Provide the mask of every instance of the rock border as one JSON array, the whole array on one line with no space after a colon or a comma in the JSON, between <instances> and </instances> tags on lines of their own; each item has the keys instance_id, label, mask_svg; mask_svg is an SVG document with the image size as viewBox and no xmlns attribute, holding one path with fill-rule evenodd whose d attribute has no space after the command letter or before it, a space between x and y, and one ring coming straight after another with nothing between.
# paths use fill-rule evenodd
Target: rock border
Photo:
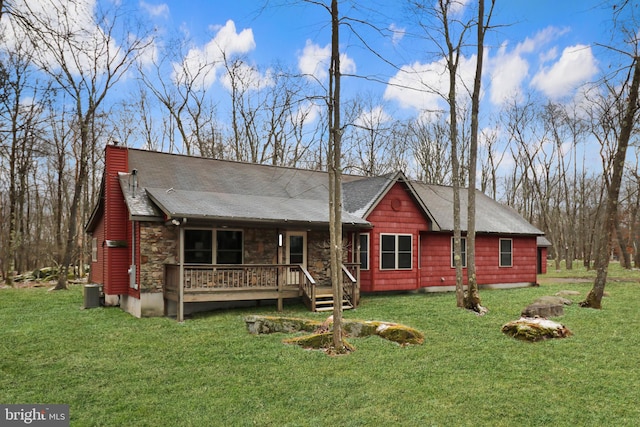
<instances>
[{"instance_id":1,"label":"rock border","mask_svg":"<svg viewBox=\"0 0 640 427\"><path fill-rule=\"evenodd\" d=\"M299 318L251 315L244 318L248 331L253 334L287 333L308 332L312 334L283 340L287 344L296 344L305 348L326 349L332 344L332 330L333 320L331 315L325 322ZM353 338L366 337L375 335L403 346L424 344L424 334L416 329L396 323L379 321L347 320L343 318L343 329L347 337Z\"/></svg>"}]
</instances>

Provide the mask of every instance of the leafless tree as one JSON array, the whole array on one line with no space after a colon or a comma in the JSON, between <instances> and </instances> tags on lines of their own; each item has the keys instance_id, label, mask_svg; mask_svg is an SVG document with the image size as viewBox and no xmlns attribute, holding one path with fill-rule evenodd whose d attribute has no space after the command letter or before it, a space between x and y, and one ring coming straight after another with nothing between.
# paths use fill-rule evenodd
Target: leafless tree
<instances>
[{"instance_id":1,"label":"leafless tree","mask_svg":"<svg viewBox=\"0 0 640 427\"><path fill-rule=\"evenodd\" d=\"M33 59L34 51L25 43L17 42L12 51L3 54L3 93L0 99L0 121L7 130L0 133L0 159L6 163L8 179L8 199L7 244L3 245L2 256L6 261L4 275L5 279L9 281L11 272L16 271L21 272L32 266L28 259L35 250L30 244L32 236L29 232L29 222L28 213L33 201L28 196L31 189L34 168L44 153L41 146L41 135L43 127L43 107L39 100L45 100L49 92L48 85L34 78ZM25 102L25 99L32 99L32 102Z\"/></svg>"},{"instance_id":2,"label":"leafless tree","mask_svg":"<svg viewBox=\"0 0 640 427\"><path fill-rule=\"evenodd\" d=\"M618 211L619 197L624 169L627 149L634 132L638 109L638 91L640 87L640 59L637 52L637 41L635 32L630 34L633 51L628 57L631 65L626 68L623 81L619 84L610 83L606 85L608 98L613 102L603 111L600 128L606 132L598 134L600 138L613 137L603 144L602 158L604 165L604 175L606 183L606 201L603 227L600 231L600 240L595 257L595 263L596 277L592 288L580 306L600 309L608 272L608 267L613 235L618 217Z\"/></svg>"},{"instance_id":3,"label":"leafless tree","mask_svg":"<svg viewBox=\"0 0 640 427\"><path fill-rule=\"evenodd\" d=\"M328 117L329 121L328 167L329 171L329 193L331 257L330 265L334 304L333 317L333 342L334 352L343 353L346 349L343 336L342 317L342 302L343 298L342 277L342 262L343 258L342 237L342 171L341 162L342 154L341 99L341 79L339 42L340 38L340 18L338 6L338 0L332 0L330 8L331 20L331 62L329 76L329 97L328 101L329 111Z\"/></svg>"},{"instance_id":4,"label":"leafless tree","mask_svg":"<svg viewBox=\"0 0 640 427\"><path fill-rule=\"evenodd\" d=\"M169 141L168 152L182 152L188 155L196 154L196 148L202 145L200 130L204 130L207 124L213 120L211 114L215 109L210 103L210 99L207 82L215 71L215 63L206 61L195 64L187 61L187 40L176 39L171 41L161 54L154 56L149 63L139 64L139 75L141 80L164 108L169 119L163 131L165 136ZM141 91L141 102L148 101ZM145 133L150 134L148 128Z\"/></svg>"},{"instance_id":5,"label":"leafless tree","mask_svg":"<svg viewBox=\"0 0 640 427\"><path fill-rule=\"evenodd\" d=\"M449 185L452 181L450 151L449 128L446 117L442 114L436 114L431 120L417 119L409 123L407 127L407 138L410 142L411 147L419 167L416 173L418 179L427 183L442 185Z\"/></svg>"},{"instance_id":6,"label":"leafless tree","mask_svg":"<svg viewBox=\"0 0 640 427\"><path fill-rule=\"evenodd\" d=\"M480 92L484 62L484 37L490 26L495 0L491 0L491 5L485 13L485 0L478 0L477 20L475 24L477 32L476 39L476 65L471 100L471 133L469 153L468 193L467 230L467 248L468 264L467 268L468 278L468 290L465 296L464 304L465 308L483 314L487 311L481 304L476 274L475 249L476 227L476 207L475 200L477 160L479 133Z\"/></svg>"},{"instance_id":7,"label":"leafless tree","mask_svg":"<svg viewBox=\"0 0 640 427\"><path fill-rule=\"evenodd\" d=\"M398 120L393 118L388 112L384 101L380 100L368 93L355 99L344 109L348 112L352 112L352 117L345 117L345 133L343 137L346 161L345 170L368 176L377 176L399 170L404 170L408 163L403 154L407 152L407 146L406 127Z\"/></svg>"},{"instance_id":8,"label":"leafless tree","mask_svg":"<svg viewBox=\"0 0 640 427\"><path fill-rule=\"evenodd\" d=\"M89 173L89 160L97 141L92 131L96 116L107 94L129 69L141 52L151 42L143 35L137 37L130 31L141 26L126 26L127 12L116 7L104 10L98 6L95 11L86 9L86 5L71 0L61 3L47 1L36 4L16 0L7 5L16 33L28 39L35 50L34 61L40 69L48 74L60 89L66 93L74 103L74 120L78 126L77 143L77 172L71 201L64 253L60 261L61 269L56 289L67 289L67 272L77 247L79 209L82 204L83 194ZM78 25L78 16L92 19L91 26ZM128 34L121 41L117 41L118 34ZM120 27L121 22L126 25Z\"/></svg>"}]
</instances>

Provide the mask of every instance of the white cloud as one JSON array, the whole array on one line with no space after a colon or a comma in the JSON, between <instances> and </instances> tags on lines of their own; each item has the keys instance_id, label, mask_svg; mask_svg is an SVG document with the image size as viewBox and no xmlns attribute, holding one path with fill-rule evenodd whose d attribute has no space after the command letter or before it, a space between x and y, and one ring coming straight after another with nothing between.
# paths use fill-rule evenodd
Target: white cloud
<instances>
[{"instance_id":1,"label":"white cloud","mask_svg":"<svg viewBox=\"0 0 640 427\"><path fill-rule=\"evenodd\" d=\"M94 11L96 7L96 0L80 0L72 2L67 0L49 0L29 1L24 0L12 2L12 6L17 12L31 17L35 25L52 34L66 35L59 37L60 45L53 41L50 45L40 40L35 40L36 45L35 60L47 69L58 70L63 61L73 75L90 72L99 74L105 71L109 60L112 64L120 60L120 49L116 41L103 31L94 18ZM3 42L7 49L13 50L21 43L30 39L18 26L10 25L10 15L4 13L0 27L4 29L3 36ZM106 55L107 50L111 55Z\"/></svg>"},{"instance_id":2,"label":"white cloud","mask_svg":"<svg viewBox=\"0 0 640 427\"><path fill-rule=\"evenodd\" d=\"M139 4L141 9L145 12L152 17L160 17L166 19L169 15L169 9L168 5L164 3L158 4L151 4L141 0Z\"/></svg>"},{"instance_id":3,"label":"white cloud","mask_svg":"<svg viewBox=\"0 0 640 427\"><path fill-rule=\"evenodd\" d=\"M392 23L389 28L389 29L392 33L392 43L394 46L399 44L406 34L406 28L403 28L399 27L394 23Z\"/></svg>"},{"instance_id":4,"label":"white cloud","mask_svg":"<svg viewBox=\"0 0 640 427\"><path fill-rule=\"evenodd\" d=\"M245 29L238 33L234 22L230 20L223 26L218 28L216 35L202 47L194 47L186 54L181 63L174 63L172 78L174 82L183 82L196 76L196 83L203 88L209 88L217 79L217 72L223 68L224 58L229 59L235 55L239 55L247 53L254 49L256 45L253 37L253 33L251 29Z\"/></svg>"},{"instance_id":5,"label":"white cloud","mask_svg":"<svg viewBox=\"0 0 640 427\"><path fill-rule=\"evenodd\" d=\"M586 82L597 74L598 70L597 62L593 54L590 46L579 44L564 49L559 59L549 67L543 67L533 78L531 82L531 86L539 90L551 99L559 99L572 94L577 87Z\"/></svg>"},{"instance_id":6,"label":"white cloud","mask_svg":"<svg viewBox=\"0 0 640 427\"><path fill-rule=\"evenodd\" d=\"M328 75L328 71L326 65L327 62L330 57L330 47L328 45L323 48L313 43L309 40L307 40L304 49L298 59L298 67L302 74L313 76L322 81L326 79Z\"/></svg>"},{"instance_id":7,"label":"white cloud","mask_svg":"<svg viewBox=\"0 0 640 427\"><path fill-rule=\"evenodd\" d=\"M556 59L557 59L558 55L557 49L558 48L554 47L545 52L542 52L539 56L541 63L544 63L552 61Z\"/></svg>"},{"instance_id":8,"label":"white cloud","mask_svg":"<svg viewBox=\"0 0 640 427\"><path fill-rule=\"evenodd\" d=\"M465 9L470 1L471 0L453 0L450 5L449 13L453 14L460 15Z\"/></svg>"},{"instance_id":9,"label":"white cloud","mask_svg":"<svg viewBox=\"0 0 640 427\"><path fill-rule=\"evenodd\" d=\"M259 70L243 62L238 64L238 66L234 68L234 73L238 83L240 84L242 89L249 90L258 91L267 87L273 86L274 82L271 70L267 70L265 74L261 74ZM223 86L228 90L232 90L231 80L229 74L225 73L220 79Z\"/></svg>"},{"instance_id":10,"label":"white cloud","mask_svg":"<svg viewBox=\"0 0 640 427\"><path fill-rule=\"evenodd\" d=\"M447 96L449 83L448 72L445 59L426 64L418 62L403 66L399 72L390 79L384 94L384 99L397 101L402 108L412 108L422 111L433 111L445 108L443 99ZM462 57L458 66L458 94L461 96L465 95L463 83L470 87L473 81L476 57L474 56L468 58Z\"/></svg>"},{"instance_id":11,"label":"white cloud","mask_svg":"<svg viewBox=\"0 0 640 427\"><path fill-rule=\"evenodd\" d=\"M142 50L137 58L137 61L143 69L157 62L159 57L159 52L160 50L156 40L151 37L142 43L147 47Z\"/></svg>"},{"instance_id":12,"label":"white cloud","mask_svg":"<svg viewBox=\"0 0 640 427\"><path fill-rule=\"evenodd\" d=\"M514 100L519 101L523 99L522 86L524 79L528 76L529 64L522 56L518 54L518 48L511 52L507 52L507 47L504 43L499 49L495 57L490 60L490 68L488 72L490 78L489 97L493 104L499 105L507 101Z\"/></svg>"},{"instance_id":13,"label":"white cloud","mask_svg":"<svg viewBox=\"0 0 640 427\"><path fill-rule=\"evenodd\" d=\"M317 104L310 102L304 102L300 103L299 107L293 114L292 120L294 123L308 125L316 123L322 116L323 112L323 107Z\"/></svg>"},{"instance_id":14,"label":"white cloud","mask_svg":"<svg viewBox=\"0 0 640 427\"><path fill-rule=\"evenodd\" d=\"M331 44L321 47L307 39L304 49L298 58L298 67L302 74L314 77L320 81L325 81L328 77L328 73L331 54ZM340 70L342 74L352 74L356 72L356 63L343 52L340 56Z\"/></svg>"},{"instance_id":15,"label":"white cloud","mask_svg":"<svg viewBox=\"0 0 640 427\"><path fill-rule=\"evenodd\" d=\"M526 54L538 51L544 46L550 43L562 35L568 32L568 28L560 28L552 26L549 26L539 31L532 37L526 37L525 40L517 44L515 49L515 53L520 54Z\"/></svg>"},{"instance_id":16,"label":"white cloud","mask_svg":"<svg viewBox=\"0 0 640 427\"><path fill-rule=\"evenodd\" d=\"M504 42L493 57L489 57L487 61L487 72L490 78L490 84L488 88L490 100L495 106L512 101L521 101L524 96L524 83L530 76L531 63L535 58L543 63L551 61L557 58L557 47L552 47L547 50L543 50L545 46L552 42L560 36L566 33L569 29L550 26L538 32L532 37L527 37L510 51L508 42Z\"/></svg>"},{"instance_id":17,"label":"white cloud","mask_svg":"<svg viewBox=\"0 0 640 427\"><path fill-rule=\"evenodd\" d=\"M377 129L380 125L391 121L392 117L384 111L383 106L375 106L372 110L368 111L364 111L358 116L354 122L355 125L366 129Z\"/></svg>"}]
</instances>

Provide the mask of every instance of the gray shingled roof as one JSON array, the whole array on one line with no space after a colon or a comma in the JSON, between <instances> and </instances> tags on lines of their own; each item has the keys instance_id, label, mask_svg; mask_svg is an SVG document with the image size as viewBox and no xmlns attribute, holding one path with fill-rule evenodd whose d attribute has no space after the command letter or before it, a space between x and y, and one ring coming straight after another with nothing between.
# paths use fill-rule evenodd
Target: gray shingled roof
<instances>
[{"instance_id":1,"label":"gray shingled roof","mask_svg":"<svg viewBox=\"0 0 640 427\"><path fill-rule=\"evenodd\" d=\"M325 172L217 160L133 149L129 149L129 168L137 170L138 187L134 198L129 174L120 174L120 182L131 216L158 219L163 213L171 218L222 219L243 222L284 222L323 225L329 223L328 202L328 178ZM365 217L396 180L406 180L402 172L378 177L343 175L343 223L364 227L372 226ZM482 193L477 191L476 202L477 206L476 229L481 233L544 235L542 231L533 226L512 209L493 200ZM453 187L432 185L411 181L406 183L421 203L426 215L433 220L433 230L453 231ZM467 189L461 189L462 230L466 230Z\"/></svg>"},{"instance_id":2,"label":"gray shingled roof","mask_svg":"<svg viewBox=\"0 0 640 427\"><path fill-rule=\"evenodd\" d=\"M532 225L513 209L497 202L479 191L476 191L476 231L480 233L543 235L542 231ZM413 187L420 198L428 208L432 217L442 231L452 231L454 227L453 220L453 187L431 185L418 182L412 182ZM467 230L466 218L468 189L460 189L461 207L461 230Z\"/></svg>"},{"instance_id":3,"label":"gray shingled roof","mask_svg":"<svg viewBox=\"0 0 640 427\"><path fill-rule=\"evenodd\" d=\"M225 161L129 149L129 170L137 169L139 187L145 190L151 200L169 217L220 219L255 222L282 221L315 224L329 224L328 201L328 178L325 172L304 170ZM343 212L343 223L370 227L368 222L360 217Z\"/></svg>"},{"instance_id":4,"label":"gray shingled roof","mask_svg":"<svg viewBox=\"0 0 640 427\"><path fill-rule=\"evenodd\" d=\"M538 236L537 239L537 246L540 247L551 247L554 245L544 236Z\"/></svg>"},{"instance_id":5,"label":"gray shingled roof","mask_svg":"<svg viewBox=\"0 0 640 427\"><path fill-rule=\"evenodd\" d=\"M378 177L357 177L352 180L348 179L343 181L343 205L345 210L350 213L359 217L364 217L389 187L395 178L395 174L389 174Z\"/></svg>"},{"instance_id":6,"label":"gray shingled roof","mask_svg":"<svg viewBox=\"0 0 640 427\"><path fill-rule=\"evenodd\" d=\"M119 178L120 186L124 196L126 204L128 208L130 217L133 219L159 220L163 219L163 215L156 205L151 202L146 191L136 188L133 184L133 179L130 173L125 173L119 172Z\"/></svg>"}]
</instances>

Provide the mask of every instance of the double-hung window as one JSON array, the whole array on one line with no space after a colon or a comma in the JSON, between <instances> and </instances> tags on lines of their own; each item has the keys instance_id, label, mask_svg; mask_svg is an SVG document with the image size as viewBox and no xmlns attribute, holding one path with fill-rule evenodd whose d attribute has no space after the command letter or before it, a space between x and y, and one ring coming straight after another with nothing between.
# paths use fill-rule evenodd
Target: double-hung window
<instances>
[{"instance_id":1,"label":"double-hung window","mask_svg":"<svg viewBox=\"0 0 640 427\"><path fill-rule=\"evenodd\" d=\"M500 239L499 244L499 267L512 267L513 263L513 243L512 239Z\"/></svg>"},{"instance_id":2,"label":"double-hung window","mask_svg":"<svg viewBox=\"0 0 640 427\"><path fill-rule=\"evenodd\" d=\"M243 260L243 231L233 230L186 229L184 237L184 261L188 264L213 264L215 259L215 264L242 264Z\"/></svg>"},{"instance_id":3,"label":"double-hung window","mask_svg":"<svg viewBox=\"0 0 640 427\"><path fill-rule=\"evenodd\" d=\"M396 269L412 269L412 235L382 234L380 235L381 265L381 269L385 270Z\"/></svg>"},{"instance_id":4,"label":"double-hung window","mask_svg":"<svg viewBox=\"0 0 640 427\"><path fill-rule=\"evenodd\" d=\"M460 244L461 242L461 254L462 266L463 268L467 266L466 243L466 239L465 237L461 237ZM452 236L451 241L451 267L454 268L455 266L455 256L454 243L454 239Z\"/></svg>"}]
</instances>

